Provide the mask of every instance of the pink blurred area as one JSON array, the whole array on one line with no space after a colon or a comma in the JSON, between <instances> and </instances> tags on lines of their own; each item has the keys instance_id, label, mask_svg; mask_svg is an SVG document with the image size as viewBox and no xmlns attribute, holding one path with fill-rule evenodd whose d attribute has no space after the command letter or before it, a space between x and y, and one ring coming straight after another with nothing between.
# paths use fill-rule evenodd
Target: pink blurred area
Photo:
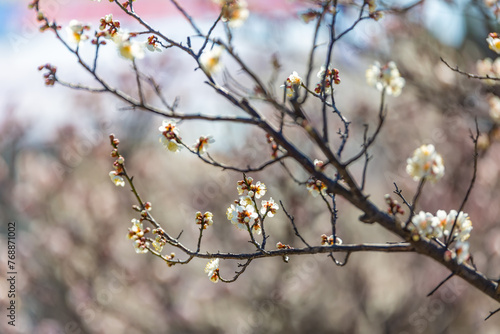
<instances>
[{"instance_id":1,"label":"pink blurred area","mask_svg":"<svg viewBox=\"0 0 500 334\"><path fill-rule=\"evenodd\" d=\"M64 6L58 4L58 1L54 1L48 2L47 11L49 15L56 14L61 18L65 18L94 19L96 15L104 15L117 12L117 8L115 4L105 0L99 2L95 2L91 0L73 0L68 3L64 3ZM308 7L306 1L276 0L248 0L248 8L252 14L271 17L295 15L298 10ZM133 5L135 12L144 17L155 18L161 17L166 18L180 15L179 11L171 1L157 0L136 0ZM219 6L211 0L188 0L186 1L177 1L185 10L189 15L195 18L205 18L209 16L218 15L219 11ZM43 8L43 0L41 2Z\"/></svg>"}]
</instances>

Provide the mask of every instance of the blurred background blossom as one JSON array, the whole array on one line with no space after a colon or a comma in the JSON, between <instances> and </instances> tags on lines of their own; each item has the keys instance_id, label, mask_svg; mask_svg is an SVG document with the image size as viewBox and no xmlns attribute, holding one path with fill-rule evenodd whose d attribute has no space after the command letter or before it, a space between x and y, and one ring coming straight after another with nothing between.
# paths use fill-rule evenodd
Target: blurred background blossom
<instances>
[{"instance_id":1,"label":"blurred background blossom","mask_svg":"<svg viewBox=\"0 0 500 334\"><path fill-rule=\"evenodd\" d=\"M256 261L234 284L211 283L204 272L206 261L195 260L188 265L170 267L153 256L137 254L126 234L136 213L130 208L135 201L127 188L116 188L107 176L112 164L108 136L112 131L121 141L121 151L144 199L153 203L153 215L172 231L182 231L185 243L196 240L195 212L212 211L215 219L202 244L208 250L249 250L245 237L226 220L225 211L237 196L236 183L243 176L210 168L189 154L166 152L157 140L161 117L121 108L125 105L110 96L73 91L57 86L46 88L37 67L48 62L58 67L58 76L72 82L92 83L69 53L55 39L51 32L39 33L34 14L26 9L27 1L0 1L0 61L3 65L0 86L0 222L17 222L17 323L13 329L2 316L0 332L5 333L431 333L498 333L500 316L482 321L498 305L459 279L454 277L431 297L425 295L450 273L439 265L416 254L354 254L346 267L337 267L324 255L292 258L288 264L273 258ZM341 84L335 86L337 104L352 125L348 153L360 147L364 123L376 122L380 94L365 83L365 70L375 61L395 61L406 84L400 97L388 99L388 121L372 153L367 191L378 205L384 206L384 194L394 191L393 181L409 196L417 186L405 172L406 160L421 143L432 143L443 157L447 172L441 181L428 187L419 209L430 212L458 209L472 173L472 143L468 135L476 116L483 133L495 128L489 113L488 94L500 94L498 88L457 75L440 62L440 56L468 72L475 72L476 60L497 56L487 48L486 36L498 26L493 14L480 0L444 1L435 0L396 15L386 14L383 20L363 22L339 44L332 62L340 72ZM301 22L298 13L308 7L304 1L278 1L248 0L249 18L234 34L235 46L251 67L267 81L274 54L282 64L276 91L292 70L303 76L314 25ZM470 240L475 265L489 277L500 277L500 206L500 144L491 135L479 158L478 181L466 209L474 225ZM148 53L138 64L145 73L155 75L169 97L179 96L179 110L193 112L239 114L226 100L214 95L193 63L177 52ZM213 135L216 141L208 149L220 161L241 166L257 165L272 153L262 132L245 127L199 122L178 124L184 141L194 144L200 136ZM304 187L296 186L277 166L251 176L267 185L269 196L283 201L306 239L317 245L329 228L328 215ZM66 27L73 18L97 28L101 17L110 13L133 31L134 24L108 2L46 0L47 15ZM150 23L180 41L193 31L167 1L139 0L134 8ZM399 241L379 226L368 226L357 221L359 213L340 200L338 234L345 243ZM130 90L135 86L128 61L118 58L115 49L104 47L99 67L109 81ZM301 246L281 209L267 226L274 242ZM205 31L219 14L211 1L191 0L185 6ZM347 28L358 14L355 6L344 6L338 26ZM7 285L4 268L0 272L0 307L5 310ZM235 261L220 261L221 274L229 277L237 268ZM6 269L6 228L0 236L0 264ZM377 4L402 8L414 2L388 1ZM320 119L312 112L317 104L311 100L308 105L313 121ZM92 47L83 44L81 53L91 58ZM235 64L227 63L225 67L237 74ZM319 154L306 145L303 149L311 155ZM316 59L318 70L324 59ZM328 41L324 31L319 40ZM361 164L354 169L361 174Z\"/></svg>"}]
</instances>

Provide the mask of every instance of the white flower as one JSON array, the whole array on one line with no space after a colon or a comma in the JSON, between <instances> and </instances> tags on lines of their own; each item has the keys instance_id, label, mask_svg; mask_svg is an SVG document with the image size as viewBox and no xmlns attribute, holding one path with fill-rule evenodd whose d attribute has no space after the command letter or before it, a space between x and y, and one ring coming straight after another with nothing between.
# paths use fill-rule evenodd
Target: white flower
<instances>
[{"instance_id":1,"label":"white flower","mask_svg":"<svg viewBox=\"0 0 500 334\"><path fill-rule=\"evenodd\" d=\"M322 160L316 159L315 159L313 163L315 167L316 172L317 171L321 171L322 170L324 166L324 162Z\"/></svg>"},{"instance_id":2,"label":"white flower","mask_svg":"<svg viewBox=\"0 0 500 334\"><path fill-rule=\"evenodd\" d=\"M214 45L212 49L208 51L202 53L199 59L199 63L201 68L209 75L211 75L220 71L222 67L220 63L220 58L224 49L223 47L218 45Z\"/></svg>"},{"instance_id":3,"label":"white flower","mask_svg":"<svg viewBox=\"0 0 500 334\"><path fill-rule=\"evenodd\" d=\"M263 200L261 204L261 208L260 213L264 216L273 217L276 213L276 212L279 208L278 204L273 201L272 197L268 200Z\"/></svg>"},{"instance_id":4,"label":"white flower","mask_svg":"<svg viewBox=\"0 0 500 334\"><path fill-rule=\"evenodd\" d=\"M144 243L139 240L135 240L133 246L134 244L134 248L136 252L136 253L140 254L144 254L148 252L148 249L145 247L149 247L149 242Z\"/></svg>"},{"instance_id":5,"label":"white flower","mask_svg":"<svg viewBox=\"0 0 500 334\"><path fill-rule=\"evenodd\" d=\"M229 27L234 28L240 27L246 20L248 18L249 14L246 1L242 0L212 0L221 6L222 10L222 19L224 22L228 22Z\"/></svg>"},{"instance_id":6,"label":"white flower","mask_svg":"<svg viewBox=\"0 0 500 334\"><path fill-rule=\"evenodd\" d=\"M231 221L232 224L243 230L248 230L246 226L252 226L255 222L258 217L258 215L255 211L254 205L245 205L247 206L240 205L236 205L232 204L227 210L226 213L227 219Z\"/></svg>"},{"instance_id":7,"label":"white flower","mask_svg":"<svg viewBox=\"0 0 500 334\"><path fill-rule=\"evenodd\" d=\"M205 230L208 226L213 225L213 215L212 213L208 211L203 214L202 213L198 211L196 214L196 224L202 225Z\"/></svg>"},{"instance_id":8,"label":"white flower","mask_svg":"<svg viewBox=\"0 0 500 334\"><path fill-rule=\"evenodd\" d=\"M285 87L287 91L287 96L292 97L298 94L298 90L299 90L303 82L302 78L300 77L296 71L293 71L291 75L286 79L286 85L281 86L281 87Z\"/></svg>"},{"instance_id":9,"label":"white flower","mask_svg":"<svg viewBox=\"0 0 500 334\"><path fill-rule=\"evenodd\" d=\"M124 187L125 185L125 180L120 176L116 174L119 174L115 171L111 171L110 173L109 171L109 175L112 181L116 186L120 186Z\"/></svg>"},{"instance_id":10,"label":"white flower","mask_svg":"<svg viewBox=\"0 0 500 334\"><path fill-rule=\"evenodd\" d=\"M162 251L164 246L166 243L164 239L159 235L157 235L155 239L152 244L152 245L158 253Z\"/></svg>"},{"instance_id":11,"label":"white flower","mask_svg":"<svg viewBox=\"0 0 500 334\"><path fill-rule=\"evenodd\" d=\"M162 52L161 45L158 40L157 36L153 35L149 37L146 44L146 48L150 51L153 52L157 51L158 52Z\"/></svg>"},{"instance_id":12,"label":"white flower","mask_svg":"<svg viewBox=\"0 0 500 334\"><path fill-rule=\"evenodd\" d=\"M412 222L414 227L417 231L419 235L429 238L435 237L438 238L442 236L442 232L439 228L437 221L435 221L433 216L431 213L420 211L419 214L412 217Z\"/></svg>"},{"instance_id":13,"label":"white flower","mask_svg":"<svg viewBox=\"0 0 500 334\"><path fill-rule=\"evenodd\" d=\"M443 160L440 154L435 151L435 147L430 144L428 145L423 145L415 150L412 157L407 159L407 165L406 170L409 175L412 176L415 181L417 181L425 177L427 179L433 182L438 180L443 177L445 169L443 164Z\"/></svg>"},{"instance_id":14,"label":"white flower","mask_svg":"<svg viewBox=\"0 0 500 334\"><path fill-rule=\"evenodd\" d=\"M455 245L455 249L457 257L456 256L457 263L461 264L462 263L467 260L470 256L469 249L469 242L458 241Z\"/></svg>"},{"instance_id":15,"label":"white flower","mask_svg":"<svg viewBox=\"0 0 500 334\"><path fill-rule=\"evenodd\" d=\"M500 124L500 98L495 95L490 95L488 99L488 101L490 108L489 114L492 119L495 123Z\"/></svg>"},{"instance_id":16,"label":"white flower","mask_svg":"<svg viewBox=\"0 0 500 334\"><path fill-rule=\"evenodd\" d=\"M143 228L143 225L140 220L135 219L130 220L133 224L131 228L129 228L128 237L129 239L133 240L133 243L136 253L147 253L148 251L147 247L149 247L149 242L146 242L144 236L145 232Z\"/></svg>"},{"instance_id":17,"label":"white flower","mask_svg":"<svg viewBox=\"0 0 500 334\"><path fill-rule=\"evenodd\" d=\"M387 94L395 96L399 96L405 84L405 79L401 77L395 63L392 61L382 67L379 62L375 62L366 72L366 77L367 83L371 86L376 87L380 91L385 90Z\"/></svg>"},{"instance_id":18,"label":"white flower","mask_svg":"<svg viewBox=\"0 0 500 334\"><path fill-rule=\"evenodd\" d=\"M83 36L84 30L88 30L91 28L90 27L77 20L70 20L69 25L66 29L69 39L72 43L79 44L79 43L88 39L88 36L84 35Z\"/></svg>"},{"instance_id":19,"label":"white flower","mask_svg":"<svg viewBox=\"0 0 500 334\"><path fill-rule=\"evenodd\" d=\"M332 81L334 82L333 83L338 85L341 81L339 77L339 71L336 69L330 64L329 63L328 70L326 70L325 65L321 66L320 70L317 74L318 79L322 80L317 84L315 88L315 92L320 95L322 88L322 82L323 78L325 81L324 88L325 94L330 94L332 90Z\"/></svg>"},{"instance_id":20,"label":"white flower","mask_svg":"<svg viewBox=\"0 0 500 334\"><path fill-rule=\"evenodd\" d=\"M131 39L132 36L129 33L121 31L114 35L112 39L117 44L118 50L121 56L127 59L133 60L136 59L143 59L144 55L143 43L132 40Z\"/></svg>"},{"instance_id":21,"label":"white flower","mask_svg":"<svg viewBox=\"0 0 500 334\"><path fill-rule=\"evenodd\" d=\"M494 51L498 54L500 54L500 38L498 34L496 33L490 33L487 38L486 40L488 43L490 49Z\"/></svg>"},{"instance_id":22,"label":"white flower","mask_svg":"<svg viewBox=\"0 0 500 334\"><path fill-rule=\"evenodd\" d=\"M132 226L129 230L129 239L135 240L144 236L143 227L143 225L140 220L134 218L131 221L133 225Z\"/></svg>"},{"instance_id":23,"label":"white flower","mask_svg":"<svg viewBox=\"0 0 500 334\"><path fill-rule=\"evenodd\" d=\"M161 133L159 138L159 142L163 144L165 148L172 152L176 153L182 149L182 146L180 141L179 132L176 126L176 121L171 119L169 120L163 120L162 126L158 128Z\"/></svg>"},{"instance_id":24,"label":"white flower","mask_svg":"<svg viewBox=\"0 0 500 334\"><path fill-rule=\"evenodd\" d=\"M259 181L255 184L255 186L251 185L251 190L254 191L255 197L256 198L258 199L264 196L267 190L267 188L265 184Z\"/></svg>"},{"instance_id":25,"label":"white flower","mask_svg":"<svg viewBox=\"0 0 500 334\"><path fill-rule=\"evenodd\" d=\"M194 147L194 150L198 152L199 154L203 154L206 153L210 143L211 144L215 142L215 141L212 136L201 136L197 141L197 142Z\"/></svg>"},{"instance_id":26,"label":"white flower","mask_svg":"<svg viewBox=\"0 0 500 334\"><path fill-rule=\"evenodd\" d=\"M306 188L310 193L313 197L317 197L320 193L323 197L327 195L326 191L327 189L326 185L321 181L312 177L310 178L309 178L306 184Z\"/></svg>"},{"instance_id":27,"label":"white flower","mask_svg":"<svg viewBox=\"0 0 500 334\"><path fill-rule=\"evenodd\" d=\"M446 237L448 237L450 232L449 227L450 227L449 222L449 215L443 210L438 210L436 214L437 215L432 218L432 225L434 228L440 230L436 233L440 235L444 235Z\"/></svg>"},{"instance_id":28,"label":"white flower","mask_svg":"<svg viewBox=\"0 0 500 334\"><path fill-rule=\"evenodd\" d=\"M247 207L245 206L249 205L253 205L253 201L251 197L248 195L246 196L240 196L239 205Z\"/></svg>"},{"instance_id":29,"label":"white flower","mask_svg":"<svg viewBox=\"0 0 500 334\"><path fill-rule=\"evenodd\" d=\"M208 276L212 282L216 283L218 281L219 277L218 278L219 264L219 258L214 258L216 259L213 259L206 264L204 271Z\"/></svg>"},{"instance_id":30,"label":"white flower","mask_svg":"<svg viewBox=\"0 0 500 334\"><path fill-rule=\"evenodd\" d=\"M333 235L327 236L326 234L322 234L324 235L321 235L321 240L322 238L321 245L324 246L332 246L334 243L334 239ZM342 239L337 236L335 238L335 245L342 245L343 243Z\"/></svg>"},{"instance_id":31,"label":"white flower","mask_svg":"<svg viewBox=\"0 0 500 334\"><path fill-rule=\"evenodd\" d=\"M451 210L448 216L448 226L450 230L455 222L455 227L453 234L459 241L464 241L468 239L473 228L472 223L467 213L461 212L459 213L455 210ZM457 216L458 213L458 218ZM456 224L455 221L456 219Z\"/></svg>"}]
</instances>

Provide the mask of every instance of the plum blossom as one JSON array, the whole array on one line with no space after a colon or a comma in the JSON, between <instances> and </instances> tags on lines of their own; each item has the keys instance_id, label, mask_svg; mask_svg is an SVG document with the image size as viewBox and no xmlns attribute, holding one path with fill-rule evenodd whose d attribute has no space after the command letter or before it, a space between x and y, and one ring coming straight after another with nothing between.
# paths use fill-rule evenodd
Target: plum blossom
<instances>
[{"instance_id":1,"label":"plum blossom","mask_svg":"<svg viewBox=\"0 0 500 334\"><path fill-rule=\"evenodd\" d=\"M263 200L261 204L261 207L260 212L262 216L273 217L276 213L279 208L278 204L273 201L272 197L268 200Z\"/></svg>"},{"instance_id":2,"label":"plum blossom","mask_svg":"<svg viewBox=\"0 0 500 334\"><path fill-rule=\"evenodd\" d=\"M489 114L491 118L495 123L500 124L500 98L495 95L491 95L488 97L488 101L490 108Z\"/></svg>"},{"instance_id":3,"label":"plum blossom","mask_svg":"<svg viewBox=\"0 0 500 334\"><path fill-rule=\"evenodd\" d=\"M120 175L119 176L117 171L112 171L108 173L112 181L116 186L120 186L124 187L125 185L125 180Z\"/></svg>"},{"instance_id":4,"label":"plum blossom","mask_svg":"<svg viewBox=\"0 0 500 334\"><path fill-rule=\"evenodd\" d=\"M467 260L470 256L469 249L469 244L468 242L458 241L455 246L456 257L457 263L461 264L462 263Z\"/></svg>"},{"instance_id":5,"label":"plum blossom","mask_svg":"<svg viewBox=\"0 0 500 334\"><path fill-rule=\"evenodd\" d=\"M387 94L395 96L399 96L405 84L405 79L401 77L396 65L393 61L392 61L381 67L380 62L375 62L366 72L366 77L367 83L371 86L376 87L380 91L386 90Z\"/></svg>"},{"instance_id":6,"label":"plum blossom","mask_svg":"<svg viewBox=\"0 0 500 334\"><path fill-rule=\"evenodd\" d=\"M486 40L488 42L489 48L498 54L500 54L500 38L498 34L494 32L489 34Z\"/></svg>"},{"instance_id":7,"label":"plum blossom","mask_svg":"<svg viewBox=\"0 0 500 334\"><path fill-rule=\"evenodd\" d=\"M245 177L245 179L237 182L237 190L239 195L243 195L245 190L249 191L248 192L248 196L249 196L253 198L254 196L257 200L264 196L267 190L267 188L265 184L259 181L258 180L256 184L253 184L253 178L251 177Z\"/></svg>"},{"instance_id":8,"label":"plum blossom","mask_svg":"<svg viewBox=\"0 0 500 334\"><path fill-rule=\"evenodd\" d=\"M443 177L445 169L443 164L443 160L440 154L437 153L434 146L431 144L427 145L423 145L415 150L412 157L407 159L407 165L406 170L409 175L416 181L425 178L433 182L438 180Z\"/></svg>"},{"instance_id":9,"label":"plum blossom","mask_svg":"<svg viewBox=\"0 0 500 334\"><path fill-rule=\"evenodd\" d=\"M208 276L212 282L217 283L219 279L219 258L215 258L208 262L205 267L204 272L209 275Z\"/></svg>"},{"instance_id":10,"label":"plum blossom","mask_svg":"<svg viewBox=\"0 0 500 334\"><path fill-rule=\"evenodd\" d=\"M321 181L314 178L315 177L310 177L312 178L309 178L306 184L307 189L313 197L317 197L320 193L322 196L326 196L326 192L327 188L325 184Z\"/></svg>"},{"instance_id":11,"label":"plum blossom","mask_svg":"<svg viewBox=\"0 0 500 334\"><path fill-rule=\"evenodd\" d=\"M194 150L198 152L200 154L205 154L210 144L214 143L215 141L212 136L201 136L197 141L197 142L194 147Z\"/></svg>"},{"instance_id":12,"label":"plum blossom","mask_svg":"<svg viewBox=\"0 0 500 334\"><path fill-rule=\"evenodd\" d=\"M202 53L199 59L199 63L201 68L209 75L215 74L221 70L222 66L220 62L220 58L224 49L223 47L218 45L214 45L212 49L208 51Z\"/></svg>"},{"instance_id":13,"label":"plum blossom","mask_svg":"<svg viewBox=\"0 0 500 334\"><path fill-rule=\"evenodd\" d=\"M335 245L342 245L343 241L338 237L336 235L335 239L333 235L327 236L326 234L322 234L321 237L322 240L321 243L322 246L330 246L334 245L334 238L335 240Z\"/></svg>"},{"instance_id":14,"label":"plum blossom","mask_svg":"<svg viewBox=\"0 0 500 334\"><path fill-rule=\"evenodd\" d=\"M332 90L332 82L337 85L340 84L341 81L339 77L339 72L337 69L333 68L331 64L328 66L328 70L326 70L325 66L321 66L320 70L317 74L318 79L322 80L316 85L315 92L320 95L322 88L322 81L324 78L325 82L324 88L325 94L330 94Z\"/></svg>"},{"instance_id":15,"label":"plum blossom","mask_svg":"<svg viewBox=\"0 0 500 334\"><path fill-rule=\"evenodd\" d=\"M120 31L114 35L112 39L116 44L118 48L119 54L123 57L130 60L140 59L144 58L144 52L143 45L145 44L131 39L134 36L126 32Z\"/></svg>"},{"instance_id":16,"label":"plum blossom","mask_svg":"<svg viewBox=\"0 0 500 334\"><path fill-rule=\"evenodd\" d=\"M258 218L258 215L253 205L242 205L242 203L237 204L233 204L227 209L226 213L227 219L231 221L231 223L240 229L247 230L247 226L251 226L255 223Z\"/></svg>"},{"instance_id":17,"label":"plum blossom","mask_svg":"<svg viewBox=\"0 0 500 334\"><path fill-rule=\"evenodd\" d=\"M158 253L162 251L164 246L166 243L166 242L165 238L160 235L157 235L152 243L152 245Z\"/></svg>"},{"instance_id":18,"label":"plum blossom","mask_svg":"<svg viewBox=\"0 0 500 334\"><path fill-rule=\"evenodd\" d=\"M153 52L157 51L158 52L162 52L161 45L159 41L157 36L153 35L152 35L150 36L149 36L146 44L146 48L150 51Z\"/></svg>"},{"instance_id":19,"label":"plum blossom","mask_svg":"<svg viewBox=\"0 0 500 334\"><path fill-rule=\"evenodd\" d=\"M228 27L235 28L239 27L245 22L249 15L249 11L247 8L247 2L244 0L212 0L220 6L221 6L222 10L221 16L223 21L228 23Z\"/></svg>"},{"instance_id":20,"label":"plum blossom","mask_svg":"<svg viewBox=\"0 0 500 334\"><path fill-rule=\"evenodd\" d=\"M302 85L303 81L296 71L293 71L291 75L286 79L286 84L282 86L286 88L287 92L287 96L292 97L297 95L299 90Z\"/></svg>"},{"instance_id":21,"label":"plum blossom","mask_svg":"<svg viewBox=\"0 0 500 334\"><path fill-rule=\"evenodd\" d=\"M213 225L213 215L212 213L208 211L203 214L202 213L198 211L196 214L196 224L200 225L204 228L202 229L206 229L208 226Z\"/></svg>"},{"instance_id":22,"label":"plum blossom","mask_svg":"<svg viewBox=\"0 0 500 334\"><path fill-rule=\"evenodd\" d=\"M77 20L71 20L69 23L68 27L66 28L69 39L72 43L78 44L83 41L87 40L89 37L85 35L84 34L84 30L88 30L91 28L90 27Z\"/></svg>"},{"instance_id":23,"label":"plum blossom","mask_svg":"<svg viewBox=\"0 0 500 334\"><path fill-rule=\"evenodd\" d=\"M145 235L148 231L148 229L144 229L142 224L140 220L134 219L131 220L131 221L133 225L132 226L129 230L128 237L130 239L134 242L134 246L136 253L147 253L148 251L147 247L149 247L149 242L146 241Z\"/></svg>"},{"instance_id":24,"label":"plum blossom","mask_svg":"<svg viewBox=\"0 0 500 334\"><path fill-rule=\"evenodd\" d=\"M438 221L433 219L435 217L431 213L422 211L419 212L419 213L413 216L411 221L413 225L410 225L410 229L415 229L420 236L430 238L434 237L438 238L442 237L443 233L439 226Z\"/></svg>"},{"instance_id":25,"label":"plum blossom","mask_svg":"<svg viewBox=\"0 0 500 334\"><path fill-rule=\"evenodd\" d=\"M163 120L162 125L158 128L161 133L159 140L164 146L167 149L172 152L176 153L182 149L178 128L176 126L176 121L171 119L167 120Z\"/></svg>"}]
</instances>

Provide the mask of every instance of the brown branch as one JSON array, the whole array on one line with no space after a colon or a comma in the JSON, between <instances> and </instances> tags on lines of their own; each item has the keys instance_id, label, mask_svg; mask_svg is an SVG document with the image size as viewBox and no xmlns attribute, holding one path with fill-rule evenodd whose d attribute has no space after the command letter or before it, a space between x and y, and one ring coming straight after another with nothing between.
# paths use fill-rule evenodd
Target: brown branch
<instances>
[{"instance_id":1,"label":"brown branch","mask_svg":"<svg viewBox=\"0 0 500 334\"><path fill-rule=\"evenodd\" d=\"M440 59L447 67L453 71L466 76L469 78L483 80L489 80L500 81L500 78L496 77L492 77L488 75L484 76L481 76L465 72L465 71L460 70L458 66L453 67L446 62L441 56Z\"/></svg>"}]
</instances>

